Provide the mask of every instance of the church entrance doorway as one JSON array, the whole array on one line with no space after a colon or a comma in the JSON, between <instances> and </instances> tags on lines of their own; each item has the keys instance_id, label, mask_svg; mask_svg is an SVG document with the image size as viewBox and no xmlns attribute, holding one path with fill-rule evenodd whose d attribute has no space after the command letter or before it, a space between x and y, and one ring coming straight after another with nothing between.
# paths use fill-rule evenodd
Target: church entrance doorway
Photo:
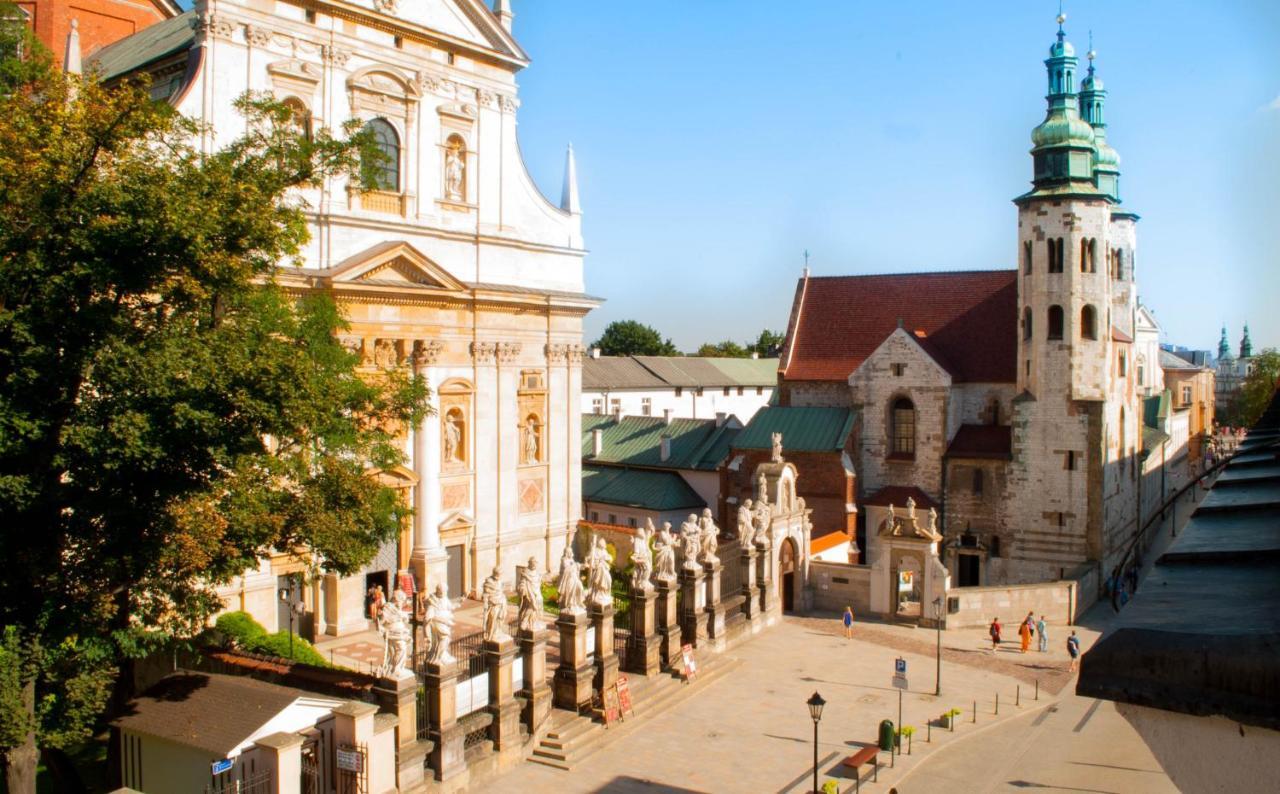
<instances>
[{"instance_id":1,"label":"church entrance doorway","mask_svg":"<svg viewBox=\"0 0 1280 794\"><path fill-rule=\"evenodd\" d=\"M781 545L779 555L778 579L781 593L783 611L794 611L794 595L796 560L796 546L792 539L786 538Z\"/></svg>"},{"instance_id":2,"label":"church entrance doorway","mask_svg":"<svg viewBox=\"0 0 1280 794\"><path fill-rule=\"evenodd\" d=\"M903 557L900 562L896 572L896 599L897 608L896 613L898 618L917 619L921 616L921 599L922 577L918 561L912 557Z\"/></svg>"},{"instance_id":3,"label":"church entrance doorway","mask_svg":"<svg viewBox=\"0 0 1280 794\"><path fill-rule=\"evenodd\" d=\"M449 597L457 600L466 594L465 585L465 545L458 544L445 547L448 555L447 564L447 585Z\"/></svg>"},{"instance_id":4,"label":"church entrance doorway","mask_svg":"<svg viewBox=\"0 0 1280 794\"><path fill-rule=\"evenodd\" d=\"M958 557L958 587L980 586L980 555L960 553Z\"/></svg>"}]
</instances>

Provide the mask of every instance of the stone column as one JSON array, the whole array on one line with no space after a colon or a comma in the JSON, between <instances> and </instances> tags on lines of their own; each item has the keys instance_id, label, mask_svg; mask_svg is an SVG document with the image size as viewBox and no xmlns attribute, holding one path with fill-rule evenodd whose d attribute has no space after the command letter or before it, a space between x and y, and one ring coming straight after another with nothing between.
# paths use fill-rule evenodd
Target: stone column
<instances>
[{"instance_id":1,"label":"stone column","mask_svg":"<svg viewBox=\"0 0 1280 794\"><path fill-rule=\"evenodd\" d=\"M422 675L428 706L430 710L428 737L434 744L430 758L430 763L437 781L449 780L466 771L464 751L465 730L457 720L456 697L456 687L459 676L458 662L454 661L445 666L428 662Z\"/></svg>"},{"instance_id":2,"label":"stone column","mask_svg":"<svg viewBox=\"0 0 1280 794\"><path fill-rule=\"evenodd\" d=\"M586 646L588 615L583 612L575 614L561 613L555 622L560 636L560 664L556 670L554 678L554 703L555 707L577 712L579 705L591 701L593 668L590 662L590 653Z\"/></svg>"},{"instance_id":3,"label":"stone column","mask_svg":"<svg viewBox=\"0 0 1280 794\"><path fill-rule=\"evenodd\" d=\"M520 724L521 708L514 696L512 667L517 651L515 642L509 637L499 641L485 641L483 647L489 686L488 711L494 716L488 732L496 750L501 751L520 745Z\"/></svg>"},{"instance_id":4,"label":"stone column","mask_svg":"<svg viewBox=\"0 0 1280 794\"><path fill-rule=\"evenodd\" d=\"M441 465L440 415L423 416L413 432L413 466L419 482L414 488L413 547L409 562L420 592L430 592L429 583L442 580L447 574L447 555L441 543L439 525L441 515L439 486ZM421 342L412 355L415 373L425 378L435 387L435 374L431 365L435 364L443 350L443 344L438 339Z\"/></svg>"},{"instance_id":5,"label":"stone column","mask_svg":"<svg viewBox=\"0 0 1280 794\"><path fill-rule=\"evenodd\" d=\"M725 612L721 596L721 581L722 565L718 560L714 562L704 562L703 566L705 573L706 595L707 631L711 646L718 651L724 651L726 644Z\"/></svg>"},{"instance_id":6,"label":"stone column","mask_svg":"<svg viewBox=\"0 0 1280 794\"><path fill-rule=\"evenodd\" d=\"M380 678L373 690L383 708L397 717L397 785L400 790L410 790L423 781L423 755L426 746L418 742L417 699L418 678L411 672L405 671L399 678Z\"/></svg>"},{"instance_id":7,"label":"stone column","mask_svg":"<svg viewBox=\"0 0 1280 794\"><path fill-rule=\"evenodd\" d=\"M656 629L656 605L657 595L651 585L641 589L631 588L631 635L629 645L628 663L629 671L648 676L660 671L660 637Z\"/></svg>"},{"instance_id":8,"label":"stone column","mask_svg":"<svg viewBox=\"0 0 1280 794\"><path fill-rule=\"evenodd\" d=\"M302 736L294 733L279 732L257 739L255 743L260 750L259 760L263 768L271 773L268 791L272 794L291 794L297 790L297 783L301 775L301 749L304 740Z\"/></svg>"},{"instance_id":9,"label":"stone column","mask_svg":"<svg viewBox=\"0 0 1280 794\"><path fill-rule=\"evenodd\" d=\"M758 605L761 612L767 614L772 597L770 593L770 559L773 551L769 545L757 551L758 572L757 581L758 592L756 596Z\"/></svg>"},{"instance_id":10,"label":"stone column","mask_svg":"<svg viewBox=\"0 0 1280 794\"><path fill-rule=\"evenodd\" d=\"M656 580L656 603L655 616L656 630L659 640L659 650L662 668L667 668L679 657L681 642L681 629L677 614L677 586L675 581Z\"/></svg>"},{"instance_id":11,"label":"stone column","mask_svg":"<svg viewBox=\"0 0 1280 794\"><path fill-rule=\"evenodd\" d=\"M593 604L589 607L591 623L595 630L594 668L595 668L593 684L595 690L601 694L601 700L603 704L603 692L615 685L618 675L619 661L614 652L614 607L611 603L604 606Z\"/></svg>"},{"instance_id":12,"label":"stone column","mask_svg":"<svg viewBox=\"0 0 1280 794\"><path fill-rule=\"evenodd\" d=\"M552 696L551 688L546 681L546 642L551 632L544 630L535 631L523 630L518 633L518 640L523 663L525 684L520 693L525 701L522 719L532 737L550 713Z\"/></svg>"},{"instance_id":13,"label":"stone column","mask_svg":"<svg viewBox=\"0 0 1280 794\"><path fill-rule=\"evenodd\" d=\"M708 637L708 614L706 610L706 590L702 568L690 569L682 567L679 572L679 579L681 591L680 620L683 643L699 647L705 646Z\"/></svg>"},{"instance_id":14,"label":"stone column","mask_svg":"<svg viewBox=\"0 0 1280 794\"><path fill-rule=\"evenodd\" d=\"M752 633L759 631L761 627L760 617L762 613L757 588L757 560L759 553L754 545L747 545L742 548L739 563L742 567L743 575L743 588L742 593L745 598L743 605L743 614L750 624Z\"/></svg>"}]
</instances>

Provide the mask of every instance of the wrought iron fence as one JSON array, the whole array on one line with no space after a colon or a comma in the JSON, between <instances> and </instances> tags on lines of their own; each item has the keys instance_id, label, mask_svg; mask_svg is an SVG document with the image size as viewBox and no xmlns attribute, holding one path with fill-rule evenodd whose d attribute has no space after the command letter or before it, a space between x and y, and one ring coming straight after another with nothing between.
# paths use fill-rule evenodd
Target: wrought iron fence
<instances>
[{"instance_id":1,"label":"wrought iron fence","mask_svg":"<svg viewBox=\"0 0 1280 794\"><path fill-rule=\"evenodd\" d=\"M483 650L483 632L476 632L451 639L450 646L450 654L455 657L464 678L471 678L486 672ZM420 637L414 661L414 668L420 675L424 674L429 654L428 649L429 641L424 634Z\"/></svg>"},{"instance_id":2,"label":"wrought iron fence","mask_svg":"<svg viewBox=\"0 0 1280 794\"><path fill-rule=\"evenodd\" d=\"M629 629L623 629L615 628L613 640L614 653L618 659L620 669L625 670L629 669L628 664L630 648L631 632Z\"/></svg>"},{"instance_id":3,"label":"wrought iron fence","mask_svg":"<svg viewBox=\"0 0 1280 794\"><path fill-rule=\"evenodd\" d=\"M742 590L744 581L740 547L740 541L735 539L721 544L717 553L721 561L722 566L721 577L721 591L722 599L739 594Z\"/></svg>"},{"instance_id":4,"label":"wrought iron fence","mask_svg":"<svg viewBox=\"0 0 1280 794\"><path fill-rule=\"evenodd\" d=\"M493 715L488 712L477 712L462 718L459 722L465 731L464 742L464 751L482 744L489 739L489 728L493 721Z\"/></svg>"},{"instance_id":5,"label":"wrought iron fence","mask_svg":"<svg viewBox=\"0 0 1280 794\"><path fill-rule=\"evenodd\" d=\"M218 780L205 787L205 794L272 794L272 775L271 770L264 770L238 779Z\"/></svg>"},{"instance_id":6,"label":"wrought iron fence","mask_svg":"<svg viewBox=\"0 0 1280 794\"><path fill-rule=\"evenodd\" d=\"M419 740L428 739L432 718L431 700L428 696L426 687L419 683L416 690L416 706L417 736Z\"/></svg>"}]
</instances>

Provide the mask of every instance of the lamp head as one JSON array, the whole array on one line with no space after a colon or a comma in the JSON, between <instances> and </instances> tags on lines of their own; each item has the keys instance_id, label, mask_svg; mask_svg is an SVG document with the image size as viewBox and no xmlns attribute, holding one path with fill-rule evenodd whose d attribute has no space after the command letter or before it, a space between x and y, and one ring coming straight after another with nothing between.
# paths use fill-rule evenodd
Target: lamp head
<instances>
[{"instance_id":1,"label":"lamp head","mask_svg":"<svg viewBox=\"0 0 1280 794\"><path fill-rule=\"evenodd\" d=\"M809 708L811 716L815 723L821 719L822 712L826 702L816 690L808 700L807 704Z\"/></svg>"}]
</instances>

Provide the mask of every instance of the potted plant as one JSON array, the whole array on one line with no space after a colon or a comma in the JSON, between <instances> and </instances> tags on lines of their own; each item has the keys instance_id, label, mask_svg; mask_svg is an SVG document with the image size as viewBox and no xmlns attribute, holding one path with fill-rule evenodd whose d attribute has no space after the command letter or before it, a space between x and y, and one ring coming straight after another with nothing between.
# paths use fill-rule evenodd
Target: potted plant
<instances>
[{"instance_id":1,"label":"potted plant","mask_svg":"<svg viewBox=\"0 0 1280 794\"><path fill-rule=\"evenodd\" d=\"M901 727L900 733L908 739L908 755L911 755L911 745L912 737L916 729L913 726L905 725Z\"/></svg>"},{"instance_id":2,"label":"potted plant","mask_svg":"<svg viewBox=\"0 0 1280 794\"><path fill-rule=\"evenodd\" d=\"M822 794L839 794L839 783L835 780L828 780L824 782L821 790Z\"/></svg>"}]
</instances>

